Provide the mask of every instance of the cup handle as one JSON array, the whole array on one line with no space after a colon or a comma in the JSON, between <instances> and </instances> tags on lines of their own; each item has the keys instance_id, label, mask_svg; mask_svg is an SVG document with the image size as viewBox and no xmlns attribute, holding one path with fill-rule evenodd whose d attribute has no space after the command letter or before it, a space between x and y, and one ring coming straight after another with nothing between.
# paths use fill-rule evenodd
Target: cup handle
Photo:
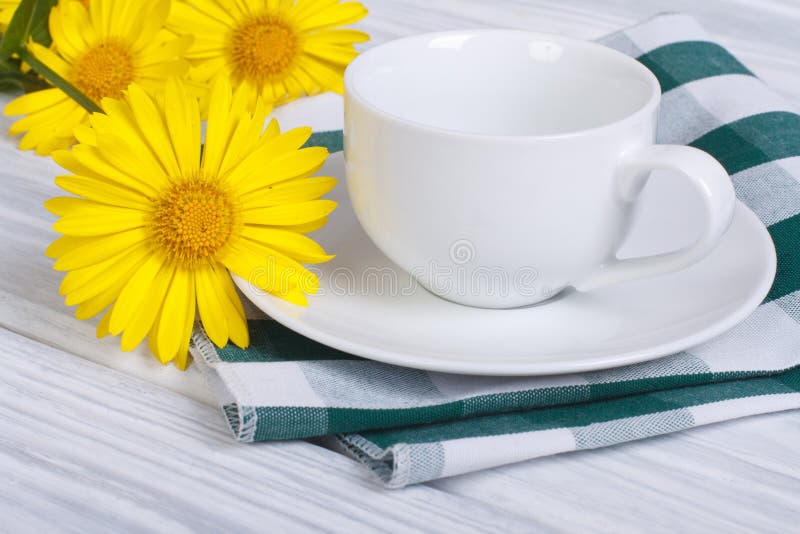
<instances>
[{"instance_id":1,"label":"cup handle","mask_svg":"<svg viewBox=\"0 0 800 534\"><path fill-rule=\"evenodd\" d=\"M614 256L606 262L594 273L573 285L578 291L587 291L624 281L654 276L683 269L701 260L715 248L732 221L736 199L729 175L717 160L705 152L691 147L678 145L650 145L625 154L622 158L618 172L617 190L623 203L634 202L646 183L652 169L676 170L692 183L697 193L702 198L705 211L705 230L697 241L683 249L657 255L619 260Z\"/></svg>"}]
</instances>

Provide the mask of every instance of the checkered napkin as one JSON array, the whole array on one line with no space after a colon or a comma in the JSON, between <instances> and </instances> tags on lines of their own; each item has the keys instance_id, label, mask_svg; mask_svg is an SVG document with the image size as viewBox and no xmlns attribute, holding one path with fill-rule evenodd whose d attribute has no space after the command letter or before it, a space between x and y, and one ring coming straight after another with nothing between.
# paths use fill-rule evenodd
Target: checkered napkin
<instances>
[{"instance_id":1,"label":"checkered napkin","mask_svg":"<svg viewBox=\"0 0 800 534\"><path fill-rule=\"evenodd\" d=\"M402 368L356 358L308 340L269 320L251 321L252 346L244 351L231 346L217 350L200 330L193 335L193 354L215 390L234 436L242 442L329 436L393 488L551 454L610 445L755 414L800 408L800 117L720 45L711 42L693 18L667 14L603 39L604 43L637 58L657 75L663 90L659 142L691 145L713 154L729 171L738 196L767 225L778 253L777 278L767 298L749 318L729 332L705 344L659 360L606 371L550 377L512 378L459 376ZM325 115L341 127L340 99L309 103L309 123ZM341 150L341 133L334 131L316 135L313 141Z\"/></svg>"}]
</instances>

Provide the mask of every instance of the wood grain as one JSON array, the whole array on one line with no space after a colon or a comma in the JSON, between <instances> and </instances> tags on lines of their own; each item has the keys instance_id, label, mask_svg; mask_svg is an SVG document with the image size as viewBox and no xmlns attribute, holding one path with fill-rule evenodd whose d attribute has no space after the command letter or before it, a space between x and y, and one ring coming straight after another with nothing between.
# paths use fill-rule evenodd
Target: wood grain
<instances>
[{"instance_id":1,"label":"wood grain","mask_svg":"<svg viewBox=\"0 0 800 534\"><path fill-rule=\"evenodd\" d=\"M43 252L54 236L42 202L58 193L52 178L61 172L50 160L16 150L16 139L0 136L0 182L3 186L0 269L0 323L5 365L0 382L0 531L76 530L220 531L291 530L354 531L682 531L787 531L800 522L800 413L792 412L742 420L610 448L556 456L388 493L376 486L354 462L314 445L298 442L243 446L232 442L200 373L161 366L142 349L123 355L116 339L95 340L93 323L76 321L57 293L60 278ZM486 26L520 28L592 39L662 12L689 12L773 88L800 107L800 3L796 0L502 0L364 0L372 14L360 26L374 36L370 46L399 36L426 31ZM2 117L0 127L5 131L12 120Z\"/></svg>"},{"instance_id":2,"label":"wood grain","mask_svg":"<svg viewBox=\"0 0 800 534\"><path fill-rule=\"evenodd\" d=\"M475 531L496 527L519 531L527 524L519 514L501 514L490 504L473 503L467 510L461 506L463 499L424 485L404 492L385 492L365 477L362 468L344 456L303 442L265 443L247 446L233 442L217 410L182 395L0 329L4 366L0 379L0 527L45 532L54 526L77 531L154 530L167 532L218 531L277 531L291 527L318 530L415 529L445 532L453 528Z\"/></svg>"}]
</instances>

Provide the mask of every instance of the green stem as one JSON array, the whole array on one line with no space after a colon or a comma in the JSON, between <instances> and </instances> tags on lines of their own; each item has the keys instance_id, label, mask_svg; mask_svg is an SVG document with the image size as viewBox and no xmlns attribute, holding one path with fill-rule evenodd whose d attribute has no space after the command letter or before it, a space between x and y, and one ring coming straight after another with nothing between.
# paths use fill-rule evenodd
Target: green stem
<instances>
[{"instance_id":1,"label":"green stem","mask_svg":"<svg viewBox=\"0 0 800 534\"><path fill-rule=\"evenodd\" d=\"M21 47L17 52L21 60L27 63L39 74L54 86L62 91L84 108L90 113L102 113L103 111L97 104L81 92L66 80L30 53L26 47Z\"/></svg>"}]
</instances>

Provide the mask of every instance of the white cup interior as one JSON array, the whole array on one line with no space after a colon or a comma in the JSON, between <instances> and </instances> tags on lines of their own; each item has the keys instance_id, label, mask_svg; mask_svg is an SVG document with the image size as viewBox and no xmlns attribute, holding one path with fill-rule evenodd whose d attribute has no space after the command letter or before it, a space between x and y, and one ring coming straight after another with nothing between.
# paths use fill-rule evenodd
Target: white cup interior
<instances>
[{"instance_id":1,"label":"white cup interior","mask_svg":"<svg viewBox=\"0 0 800 534\"><path fill-rule=\"evenodd\" d=\"M636 61L612 50L593 43L510 30L475 30L415 36L392 42L364 53L349 66L345 79L346 91L384 113L429 127L470 134L517 136L535 136L566 134L602 126L619 121L641 109L660 92L654 75Z\"/></svg>"}]
</instances>

